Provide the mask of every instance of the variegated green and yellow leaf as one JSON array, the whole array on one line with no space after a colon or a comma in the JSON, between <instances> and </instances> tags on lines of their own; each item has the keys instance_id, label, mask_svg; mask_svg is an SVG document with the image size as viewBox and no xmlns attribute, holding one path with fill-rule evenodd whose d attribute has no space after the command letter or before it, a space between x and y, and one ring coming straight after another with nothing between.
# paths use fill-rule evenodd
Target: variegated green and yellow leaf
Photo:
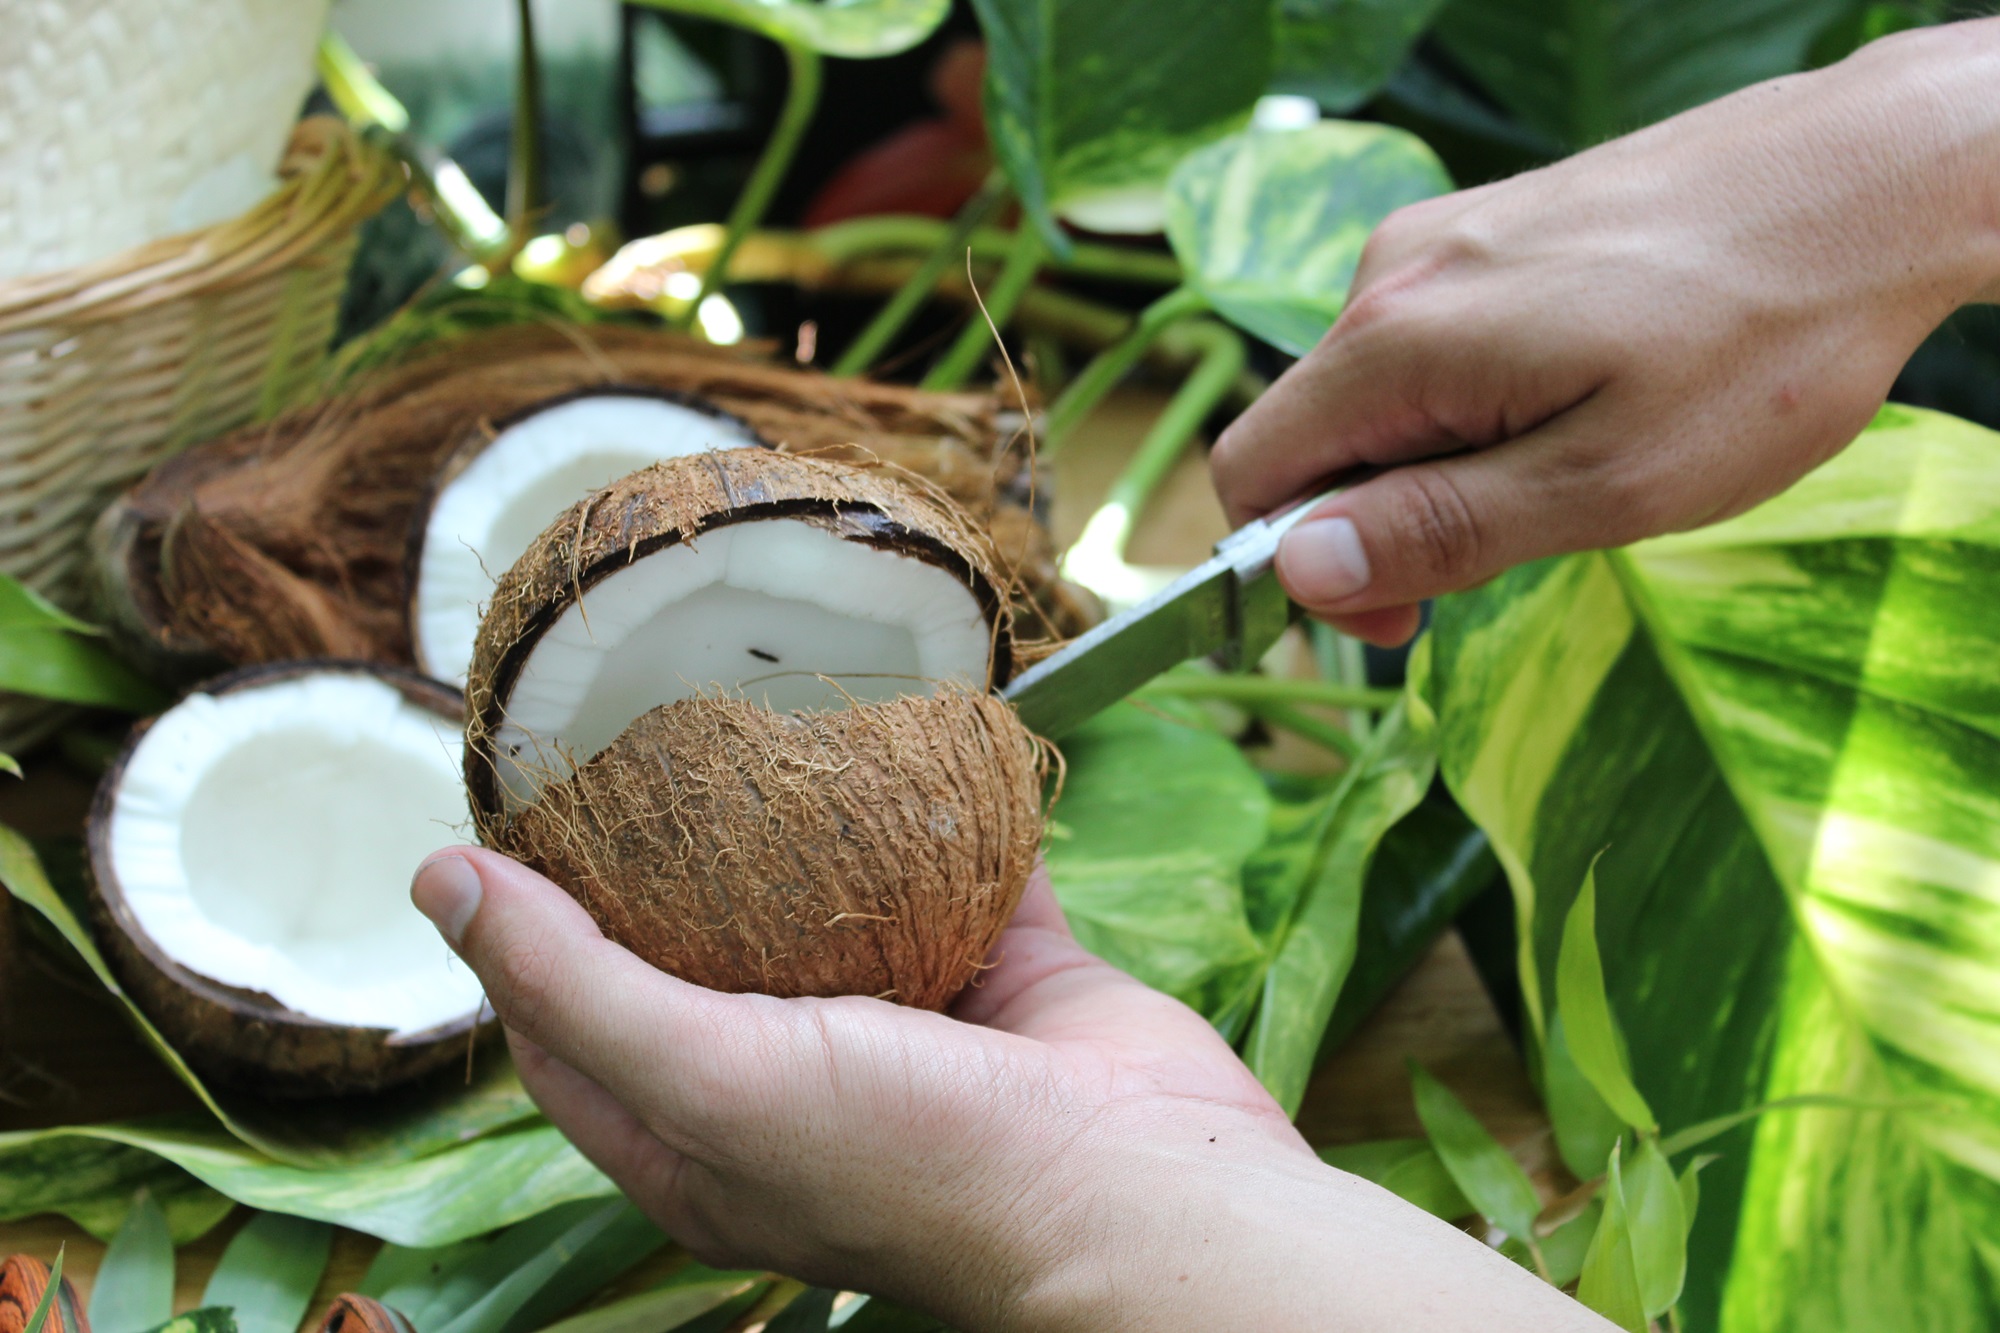
<instances>
[{"instance_id":1,"label":"variegated green and yellow leaf","mask_svg":"<svg viewBox=\"0 0 2000 1333\"><path fill-rule=\"evenodd\" d=\"M1853 447L1779 499L1721 526L1616 552L1540 563L1441 605L1424 669L1447 781L1492 839L1516 891L1530 1026L1545 1031L1564 912L1600 848L1598 930L1612 1003L1629 1045L1637 1084L1669 1131L1770 1098L1827 1091L1918 1110L1784 1110L1715 1141L1724 1156L1705 1172L1683 1308L1690 1329L1975 1330L2000 1322L2000 669L2000 436L1938 414L1889 408Z\"/></svg>"}]
</instances>

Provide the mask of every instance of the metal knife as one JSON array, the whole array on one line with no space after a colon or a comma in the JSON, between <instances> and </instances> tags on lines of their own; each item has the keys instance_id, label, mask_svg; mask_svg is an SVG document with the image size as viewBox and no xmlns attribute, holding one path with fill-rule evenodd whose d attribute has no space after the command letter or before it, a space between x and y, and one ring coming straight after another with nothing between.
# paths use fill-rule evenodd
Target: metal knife
<instances>
[{"instance_id":1,"label":"metal knife","mask_svg":"<svg viewBox=\"0 0 2000 1333\"><path fill-rule=\"evenodd\" d=\"M1228 671L1257 662L1289 625L1295 610L1272 570L1279 539L1332 491L1272 517L1251 522L1217 543L1213 557L1135 607L1104 622L1015 679L1003 692L1030 731L1056 740L1166 670L1194 657L1209 656Z\"/></svg>"}]
</instances>

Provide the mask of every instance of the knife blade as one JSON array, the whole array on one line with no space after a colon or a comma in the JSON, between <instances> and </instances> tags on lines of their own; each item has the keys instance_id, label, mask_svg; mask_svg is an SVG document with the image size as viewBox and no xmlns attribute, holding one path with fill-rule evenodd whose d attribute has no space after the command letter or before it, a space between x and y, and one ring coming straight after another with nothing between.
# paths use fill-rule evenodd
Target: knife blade
<instances>
[{"instance_id":1,"label":"knife blade","mask_svg":"<svg viewBox=\"0 0 2000 1333\"><path fill-rule=\"evenodd\" d=\"M1211 558L1137 606L1100 624L1016 678L1003 692L1030 731L1055 740L1173 666L1197 657L1212 656L1227 671L1257 662L1290 623L1294 610L1272 571L1279 539L1332 491L1272 517L1253 521L1220 541Z\"/></svg>"}]
</instances>

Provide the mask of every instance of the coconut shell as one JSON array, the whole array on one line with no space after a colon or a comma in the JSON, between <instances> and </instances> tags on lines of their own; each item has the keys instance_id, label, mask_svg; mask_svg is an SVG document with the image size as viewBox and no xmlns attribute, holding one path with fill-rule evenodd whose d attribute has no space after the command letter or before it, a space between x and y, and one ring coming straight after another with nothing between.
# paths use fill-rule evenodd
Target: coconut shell
<instances>
[{"instance_id":1,"label":"coconut shell","mask_svg":"<svg viewBox=\"0 0 2000 1333\"><path fill-rule=\"evenodd\" d=\"M355 1293L348 1293L337 1296L318 1327L318 1333L413 1333L413 1326L401 1313L373 1298Z\"/></svg>"},{"instance_id":2,"label":"coconut shell","mask_svg":"<svg viewBox=\"0 0 2000 1333\"><path fill-rule=\"evenodd\" d=\"M929 479L984 522L1004 507L1025 514L1026 466L989 395L930 393L772 366L751 350L715 348L670 334L611 326L576 328L530 325L457 337L405 363L370 372L326 403L197 447L161 465L103 515L96 540L104 615L127 648L159 672L187 680L212 672L218 660L241 664L315 656L347 656L411 666L412 537L445 469L505 424L545 403L584 391L659 392L710 403L783 451L894 465ZM1074 633L1073 617L1049 581L1021 592L1022 607L1051 606L1022 622ZM1036 576L1053 580L1052 567L1035 562Z\"/></svg>"},{"instance_id":3,"label":"coconut shell","mask_svg":"<svg viewBox=\"0 0 2000 1333\"><path fill-rule=\"evenodd\" d=\"M147 935L124 898L114 870L110 846L111 816L126 768L151 722L141 723L99 783L88 818L86 834L92 915L109 963L129 996L193 1068L216 1083L272 1097L311 1097L375 1092L411 1080L465 1057L473 1015L414 1034L332 1024L294 1012L269 995L224 984L196 972L167 954ZM199 687L205 694L220 695L334 669L366 673L392 684L409 702L457 722L462 716L462 700L455 690L415 673L358 662L310 661L246 668Z\"/></svg>"},{"instance_id":4,"label":"coconut shell","mask_svg":"<svg viewBox=\"0 0 2000 1333\"><path fill-rule=\"evenodd\" d=\"M51 1273L49 1267L39 1259L25 1254L15 1254L0 1262L0 1333L23 1333L48 1290ZM51 1303L43 1328L44 1333L91 1333L84 1309L69 1279L65 1277L57 1300Z\"/></svg>"},{"instance_id":5,"label":"coconut shell","mask_svg":"<svg viewBox=\"0 0 2000 1333\"><path fill-rule=\"evenodd\" d=\"M926 561L950 572L971 590L994 629L988 686L1004 685L1013 668L1012 618L992 541L971 517L922 480L888 467L855 465L741 448L672 460L622 479L574 506L554 522L500 580L477 639L468 678L468 782L475 811L498 808L498 781L490 761L492 743L519 674L542 636L569 606L604 578L664 548L729 524L778 518L809 522L839 536Z\"/></svg>"},{"instance_id":6,"label":"coconut shell","mask_svg":"<svg viewBox=\"0 0 2000 1333\"><path fill-rule=\"evenodd\" d=\"M741 699L706 697L669 704L641 716L607 749L510 821L489 807L478 815L483 839L563 885L609 936L659 969L712 989L786 996L867 995L940 1010L972 979L1019 902L1040 844L1041 749L1008 704L992 696L950 689L941 694L818 714L782 715Z\"/></svg>"}]
</instances>

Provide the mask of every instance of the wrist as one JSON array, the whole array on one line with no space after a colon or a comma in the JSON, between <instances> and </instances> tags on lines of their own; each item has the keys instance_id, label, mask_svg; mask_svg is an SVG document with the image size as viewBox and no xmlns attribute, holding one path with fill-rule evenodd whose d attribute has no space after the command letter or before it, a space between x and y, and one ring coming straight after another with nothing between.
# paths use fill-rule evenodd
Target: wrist
<instances>
[{"instance_id":1,"label":"wrist","mask_svg":"<svg viewBox=\"0 0 2000 1333\"><path fill-rule=\"evenodd\" d=\"M1989 96L2000 76L2000 19L1981 19L1915 30L1876 41L1821 75L1832 81L1831 96L1862 110L1857 129L1865 136L1894 132L1873 157L1887 178L1874 184L1877 211L1904 234L1911 302L1929 321L1924 332L1961 304L2000 300L2000 109Z\"/></svg>"}]
</instances>

